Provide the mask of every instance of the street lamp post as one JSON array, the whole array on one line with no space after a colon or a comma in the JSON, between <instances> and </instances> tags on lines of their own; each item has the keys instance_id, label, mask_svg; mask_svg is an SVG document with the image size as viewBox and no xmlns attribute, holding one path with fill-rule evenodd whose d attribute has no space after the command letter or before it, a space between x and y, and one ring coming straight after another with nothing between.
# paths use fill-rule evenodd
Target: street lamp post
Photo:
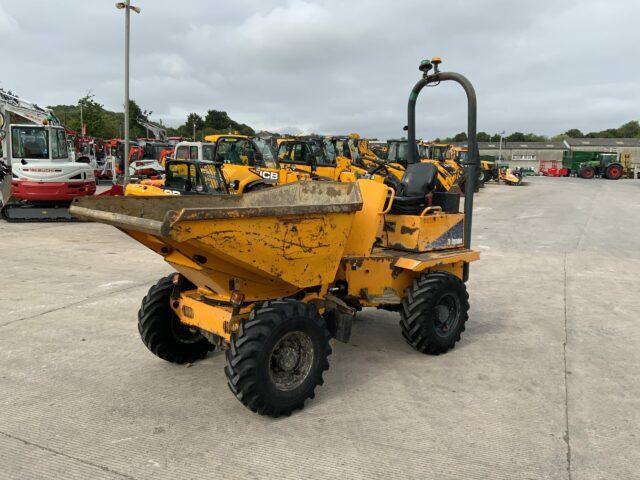
<instances>
[{"instance_id":1,"label":"street lamp post","mask_svg":"<svg viewBox=\"0 0 640 480\"><path fill-rule=\"evenodd\" d=\"M132 10L139 14L141 10L139 7L130 5L130 0L124 0L126 1L116 3L116 9L125 9L125 70L124 115L124 157L123 161L124 165L124 171L123 188L125 188L129 180L129 153L130 149L129 134L129 62L130 40L130 11Z\"/></svg>"},{"instance_id":2,"label":"street lamp post","mask_svg":"<svg viewBox=\"0 0 640 480\"><path fill-rule=\"evenodd\" d=\"M506 132L504 131L503 130L500 134L499 149L499 157L498 159L499 163L502 163L502 148L503 136L504 136Z\"/></svg>"}]
</instances>

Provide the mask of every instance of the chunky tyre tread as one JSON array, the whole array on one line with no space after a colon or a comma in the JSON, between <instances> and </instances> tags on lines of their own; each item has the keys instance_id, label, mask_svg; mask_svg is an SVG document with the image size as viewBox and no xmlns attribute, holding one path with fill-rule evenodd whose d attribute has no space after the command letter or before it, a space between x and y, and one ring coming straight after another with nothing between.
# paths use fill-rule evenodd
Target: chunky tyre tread
<instances>
[{"instance_id":1,"label":"chunky tyre tread","mask_svg":"<svg viewBox=\"0 0 640 480\"><path fill-rule=\"evenodd\" d=\"M465 329L465 324L468 319L469 297L464 282L454 275L444 272L433 272L414 279L412 286L406 290L406 295L402 303L400 326L402 334L409 345L420 352L435 355L442 354L455 347L455 343L459 341L462 333ZM460 318L456 331L446 342L432 342L428 331L430 327L424 318L425 309L431 308L432 303L443 288L460 289L462 293Z\"/></svg>"},{"instance_id":2,"label":"chunky tyre tread","mask_svg":"<svg viewBox=\"0 0 640 480\"><path fill-rule=\"evenodd\" d=\"M238 333L231 336L230 346L226 353L226 363L225 371L230 389L237 399L253 412L274 417L289 415L295 410L302 409L307 398L315 398L314 389L324 383L322 375L329 367L328 357L332 352L329 342L330 336L324 321L314 306L290 299L266 302L252 311L248 320L240 323ZM276 326L287 320L287 318L302 317L311 322L324 333L322 340L324 352L319 352L319 368L310 372L312 380L304 395L292 403L285 405L279 404L261 392L257 385L258 358L263 350L265 341Z\"/></svg>"},{"instance_id":3,"label":"chunky tyre tread","mask_svg":"<svg viewBox=\"0 0 640 480\"><path fill-rule=\"evenodd\" d=\"M183 343L176 339L171 328L171 321L174 313L169 304L171 292L173 287L172 275L161 279L152 287L144 298L138 313L138 329L142 340L145 345L153 354L162 359L177 364L191 363L205 357L208 352L214 349L213 345L208 342L204 337L196 342L192 343Z\"/></svg>"}]
</instances>

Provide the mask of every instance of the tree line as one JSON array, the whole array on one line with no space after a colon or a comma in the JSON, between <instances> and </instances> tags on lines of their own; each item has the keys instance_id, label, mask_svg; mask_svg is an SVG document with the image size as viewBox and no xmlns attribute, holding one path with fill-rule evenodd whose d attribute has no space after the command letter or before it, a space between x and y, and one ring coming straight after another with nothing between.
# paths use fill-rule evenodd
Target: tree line
<instances>
[{"instance_id":1,"label":"tree line","mask_svg":"<svg viewBox=\"0 0 640 480\"><path fill-rule=\"evenodd\" d=\"M93 95L89 93L78 100L77 105L57 105L49 107L60 121L69 129L81 132L81 117L86 126L86 135L104 139L119 138L123 136L124 113L109 111L103 105L96 101ZM176 128L166 127L168 136L179 136L193 139L194 127L195 126L196 139L200 140L209 134L236 132L247 135L256 134L250 126L237 122L230 118L226 112L210 109L203 117L196 113L189 114L183 124ZM147 136L146 128L141 125L139 121L148 121L153 112L142 109L134 100L130 100L129 113L130 138L142 138Z\"/></svg>"},{"instance_id":2,"label":"tree line","mask_svg":"<svg viewBox=\"0 0 640 480\"><path fill-rule=\"evenodd\" d=\"M87 127L86 135L105 139L123 137L124 114L120 112L113 112L105 109L103 105L96 101L93 94L89 93L78 100L77 105L58 105L49 107L60 120L71 130L81 131L81 108L83 120ZM255 134L254 130L248 125L236 122L228 116L227 112L211 109L203 116L197 113L190 113L183 124L176 128L166 127L168 136L179 136L193 139L195 129L196 139L200 140L210 134L235 132L247 135ZM585 133L574 127L561 134L550 137L531 133L514 132L502 137L506 142L530 142L561 141L568 138L640 138L640 123L634 120L626 123L617 128ZM139 120L147 121L153 112L142 109L135 101L131 99L129 120L131 138L147 137L146 129L140 124ZM479 142L498 142L501 134L492 134L482 131L476 135ZM452 137L434 139L438 142L463 142L467 140L467 134L463 131Z\"/></svg>"},{"instance_id":3,"label":"tree line","mask_svg":"<svg viewBox=\"0 0 640 480\"><path fill-rule=\"evenodd\" d=\"M640 123L634 120L628 122L617 128L612 128L600 131L585 133L578 129L574 128L570 129L563 133L553 136L545 136L532 133L513 132L508 135L502 136L503 141L512 142L534 142L557 141L562 141L569 138L640 138ZM481 142L499 142L501 137L500 134L492 134L482 131L477 133L477 140ZM435 139L435 141L445 143L467 141L467 135L464 131L452 137L442 138Z\"/></svg>"}]
</instances>

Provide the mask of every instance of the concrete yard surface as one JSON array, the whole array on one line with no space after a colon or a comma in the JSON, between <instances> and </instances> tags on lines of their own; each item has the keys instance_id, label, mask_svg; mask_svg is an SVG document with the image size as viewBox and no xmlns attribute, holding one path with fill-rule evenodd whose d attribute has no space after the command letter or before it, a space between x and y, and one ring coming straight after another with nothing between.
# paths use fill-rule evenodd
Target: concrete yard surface
<instances>
[{"instance_id":1,"label":"concrete yard surface","mask_svg":"<svg viewBox=\"0 0 640 480\"><path fill-rule=\"evenodd\" d=\"M189 367L168 364L153 356L140 341L136 324L140 301L154 281L172 271L161 258L112 227L98 224L0 224L3 285L0 300L0 479L198 479L202 478L505 479L640 479L640 294L640 182L535 177L520 187L489 184L476 195L473 243L483 258L471 266L469 322L459 345L444 356L426 356L412 350L401 337L396 313L366 309L358 314L350 344L333 343L331 366L314 400L288 418L273 419L252 414L229 392L223 371L225 357L218 352Z\"/></svg>"}]
</instances>

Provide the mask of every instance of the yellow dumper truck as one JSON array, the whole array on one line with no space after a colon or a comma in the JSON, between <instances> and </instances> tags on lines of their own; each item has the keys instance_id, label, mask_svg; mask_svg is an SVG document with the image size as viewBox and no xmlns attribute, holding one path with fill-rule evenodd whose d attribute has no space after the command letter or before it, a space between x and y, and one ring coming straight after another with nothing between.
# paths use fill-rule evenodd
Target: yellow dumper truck
<instances>
[{"instance_id":1,"label":"yellow dumper truck","mask_svg":"<svg viewBox=\"0 0 640 480\"><path fill-rule=\"evenodd\" d=\"M398 189L368 179L346 182L307 180L241 195L224 194L153 197L94 197L75 200L70 211L77 217L111 224L163 257L177 272L158 281L144 298L138 314L138 328L144 344L158 357L174 363L194 362L215 348L225 350L227 384L237 399L254 412L272 416L286 415L304 406L322 380L323 372L329 368L330 338L348 342L354 314L363 307L376 307L399 312L401 334L414 350L437 355L452 349L466 327L469 305L465 283L469 274L469 264L480 256L470 248L470 239L475 171L470 164L464 211L445 211L428 203L438 175L433 165L421 163L410 150L407 169ZM409 101L409 145L415 145L415 101L425 85L455 80L466 89L469 100L469 147L475 146L476 98L471 84L458 73L430 72L433 62L423 61L420 68L425 73L413 89Z\"/></svg>"}]
</instances>

